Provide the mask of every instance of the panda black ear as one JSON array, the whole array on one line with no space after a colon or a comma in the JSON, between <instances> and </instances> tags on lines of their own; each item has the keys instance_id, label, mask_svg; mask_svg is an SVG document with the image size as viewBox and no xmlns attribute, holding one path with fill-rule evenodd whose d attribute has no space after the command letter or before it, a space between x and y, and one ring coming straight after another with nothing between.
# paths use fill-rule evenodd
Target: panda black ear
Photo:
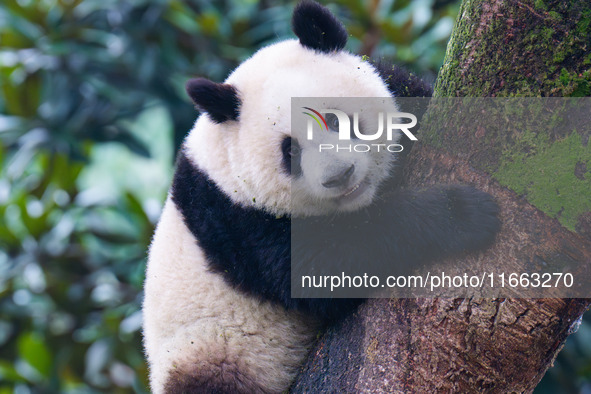
<instances>
[{"instance_id":1,"label":"panda black ear","mask_svg":"<svg viewBox=\"0 0 591 394\"><path fill-rule=\"evenodd\" d=\"M301 44L305 47L323 52L339 51L345 47L347 41L348 35L344 26L328 9L313 1L307 0L303 0L295 7L292 19L292 28L294 32L299 39Z\"/></svg>"},{"instance_id":2,"label":"panda black ear","mask_svg":"<svg viewBox=\"0 0 591 394\"><path fill-rule=\"evenodd\" d=\"M235 87L229 84L220 83L216 83L204 78L190 79L186 85L186 91L194 103L199 111L206 112L213 121L217 123L222 123L229 120L237 120L239 115L239 110L241 102Z\"/></svg>"}]
</instances>

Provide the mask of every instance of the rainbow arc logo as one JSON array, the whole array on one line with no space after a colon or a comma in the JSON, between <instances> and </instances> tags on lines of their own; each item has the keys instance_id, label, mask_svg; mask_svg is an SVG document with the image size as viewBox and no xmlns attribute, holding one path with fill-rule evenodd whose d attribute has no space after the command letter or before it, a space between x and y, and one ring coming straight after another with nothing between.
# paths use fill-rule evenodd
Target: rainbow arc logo
<instances>
[{"instance_id":1,"label":"rainbow arc logo","mask_svg":"<svg viewBox=\"0 0 591 394\"><path fill-rule=\"evenodd\" d=\"M322 131L322 124L320 123L320 119L324 125L326 130L328 131L328 128L327 123L324 117L317 111L309 107L302 107L314 113L315 115L312 114L308 112L303 112L303 114L307 115L314 119L316 121Z\"/></svg>"},{"instance_id":2,"label":"rainbow arc logo","mask_svg":"<svg viewBox=\"0 0 591 394\"><path fill-rule=\"evenodd\" d=\"M394 112L377 112L377 131L373 133L365 132L360 131L359 112L354 112L351 120L349 115L345 111L334 109L321 109L318 111L310 107L301 107L311 112L302 112L316 122L321 130L330 131L326 120L322 113L335 115L338 121L338 126L332 126L338 128L338 136L339 140L350 140L353 138L364 141L375 141L381 139L385 131L387 141L394 141L399 139L399 131L403 132L410 140L417 140L416 137L408 130L417 125L417 120L416 116L410 113ZM313 140L313 122L308 118L307 135L308 140ZM408 119L410 122L400 122L404 119Z\"/></svg>"}]
</instances>

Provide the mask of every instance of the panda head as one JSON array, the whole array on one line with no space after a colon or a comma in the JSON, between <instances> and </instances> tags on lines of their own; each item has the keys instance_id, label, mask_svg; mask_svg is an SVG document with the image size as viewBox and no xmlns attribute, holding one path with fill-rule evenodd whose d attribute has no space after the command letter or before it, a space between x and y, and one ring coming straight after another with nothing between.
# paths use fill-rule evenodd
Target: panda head
<instances>
[{"instance_id":1,"label":"panda head","mask_svg":"<svg viewBox=\"0 0 591 394\"><path fill-rule=\"evenodd\" d=\"M235 69L223 84L195 78L187 83L187 92L203 115L198 118L184 145L184 152L194 164L207 174L232 201L243 206L253 206L276 215L304 216L329 214L356 210L368 205L374 200L378 187L387 177L395 158L393 154L375 153L340 153L319 152L318 141L308 141L302 131L292 131L291 97L376 97L387 98L389 105L395 105L387 86L370 63L343 50L347 40L347 33L343 25L324 7L310 1L302 1L295 8L291 24L298 40L287 40L263 48ZM338 132L327 132L319 136L323 143L338 143ZM364 108L355 108L360 114L360 123L377 128L377 119L364 119ZM326 109L331 107L330 99L326 100ZM351 109L339 108L348 113Z\"/></svg>"}]
</instances>

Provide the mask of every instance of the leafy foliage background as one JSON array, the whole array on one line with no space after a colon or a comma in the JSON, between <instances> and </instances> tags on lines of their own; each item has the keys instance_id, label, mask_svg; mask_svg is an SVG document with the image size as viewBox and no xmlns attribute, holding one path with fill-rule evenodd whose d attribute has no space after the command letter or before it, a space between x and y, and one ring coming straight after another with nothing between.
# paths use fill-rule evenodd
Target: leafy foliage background
<instances>
[{"instance_id":1,"label":"leafy foliage background","mask_svg":"<svg viewBox=\"0 0 591 394\"><path fill-rule=\"evenodd\" d=\"M147 247L171 178L174 153L197 116L184 92L184 84L191 76L204 76L221 82L229 71L263 45L291 36L289 23L294 2L279 1L229 0L214 2L198 0L3 0L0 6L0 393L42 393L147 392L147 370L141 346L141 303ZM458 6L456 0L382 1L340 0L328 6L346 23L351 35L348 47L352 52L393 60L433 81L442 60ZM591 328L584 324L538 389L550 392L588 390L591 373Z\"/></svg>"}]
</instances>

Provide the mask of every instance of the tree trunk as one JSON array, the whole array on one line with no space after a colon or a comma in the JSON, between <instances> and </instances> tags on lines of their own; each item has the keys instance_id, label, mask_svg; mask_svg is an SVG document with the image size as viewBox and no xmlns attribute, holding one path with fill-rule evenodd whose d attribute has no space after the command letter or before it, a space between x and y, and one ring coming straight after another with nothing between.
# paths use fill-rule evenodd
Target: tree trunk
<instances>
[{"instance_id":1,"label":"tree trunk","mask_svg":"<svg viewBox=\"0 0 591 394\"><path fill-rule=\"evenodd\" d=\"M457 299L372 299L362 306L357 313L329 330L321 337L293 387L293 392L531 392L550 366L570 333L574 332L591 301L582 299ZM526 155L528 159L537 158L548 165L546 176L524 175L525 179L513 179L506 170L511 151L525 137L518 133L505 140L494 141L497 149L482 146L482 136L474 130L443 129L423 130L408 159L406 181L412 187L437 183L467 183L493 194L501 207L502 231L495 246L481 255L468 258L491 266L538 261L549 264L566 260L582 265L591 263L591 205L588 190L591 177L591 148L588 128L570 136L545 135L538 139L536 149ZM492 0L464 0L435 89L435 97L466 96L589 96L591 83L591 5L588 0L566 2L541 0L508 1ZM569 206L549 207L539 195L556 179L566 181L557 183L556 193L566 192L580 199L577 210ZM549 167L555 163L544 155L570 137L583 146L581 155L565 156L559 170ZM451 143L461 139L462 144Z\"/></svg>"}]
</instances>

